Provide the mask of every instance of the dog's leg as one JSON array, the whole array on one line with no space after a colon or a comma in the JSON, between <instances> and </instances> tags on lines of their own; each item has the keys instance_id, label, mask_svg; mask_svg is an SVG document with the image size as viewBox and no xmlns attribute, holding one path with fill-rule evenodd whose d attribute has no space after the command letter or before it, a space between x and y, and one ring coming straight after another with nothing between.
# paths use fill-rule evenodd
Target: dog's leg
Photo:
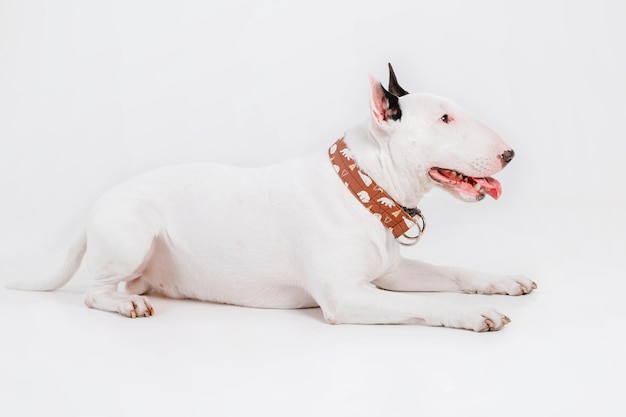
<instances>
[{"instance_id":1,"label":"dog's leg","mask_svg":"<svg viewBox=\"0 0 626 417\"><path fill-rule=\"evenodd\" d=\"M140 276L149 263L157 243L158 229L157 222L151 222L149 216L134 206L132 211L124 212L120 210L97 213L88 230L87 261L91 273L95 278L94 285L88 291L85 297L85 304L89 307L119 313L127 317L149 317L155 313L147 298L140 295L149 289L149 284ZM121 282L128 284L127 292L119 291Z\"/></svg>"},{"instance_id":2,"label":"dog's leg","mask_svg":"<svg viewBox=\"0 0 626 417\"><path fill-rule=\"evenodd\" d=\"M133 280L129 281L125 283L125 289L127 293L141 295L149 293L153 287L142 277L140 277Z\"/></svg>"},{"instance_id":3,"label":"dog's leg","mask_svg":"<svg viewBox=\"0 0 626 417\"><path fill-rule=\"evenodd\" d=\"M537 287L533 281L523 276L503 276L480 273L460 268L438 266L403 258L398 265L383 276L373 282L381 288L392 291L413 291L418 292L425 291L478 293L484 294L522 295L530 292Z\"/></svg>"},{"instance_id":4,"label":"dog's leg","mask_svg":"<svg viewBox=\"0 0 626 417\"><path fill-rule=\"evenodd\" d=\"M324 296L317 299L327 321L333 324L418 324L484 331L498 330L510 322L509 318L495 310L487 308L470 309L448 304L444 304L427 298L422 294L410 294L386 291L378 288L371 284L362 282L357 284L339 287L334 286L324 292Z\"/></svg>"}]
</instances>

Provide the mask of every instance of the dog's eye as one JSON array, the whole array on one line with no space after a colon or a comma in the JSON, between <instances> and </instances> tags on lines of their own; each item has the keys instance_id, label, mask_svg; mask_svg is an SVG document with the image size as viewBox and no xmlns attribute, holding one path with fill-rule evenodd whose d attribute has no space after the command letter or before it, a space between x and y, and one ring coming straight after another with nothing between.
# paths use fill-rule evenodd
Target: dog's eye
<instances>
[{"instance_id":1,"label":"dog's eye","mask_svg":"<svg viewBox=\"0 0 626 417\"><path fill-rule=\"evenodd\" d=\"M443 115L442 115L440 119L445 123L447 124L449 123L451 118L447 115L449 114L445 114Z\"/></svg>"}]
</instances>

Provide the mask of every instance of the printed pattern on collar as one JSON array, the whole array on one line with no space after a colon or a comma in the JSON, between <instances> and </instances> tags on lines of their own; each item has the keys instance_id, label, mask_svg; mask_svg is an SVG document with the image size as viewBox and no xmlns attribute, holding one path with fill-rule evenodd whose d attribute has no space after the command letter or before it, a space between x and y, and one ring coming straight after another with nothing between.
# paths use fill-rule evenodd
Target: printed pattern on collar
<instances>
[{"instance_id":1,"label":"printed pattern on collar","mask_svg":"<svg viewBox=\"0 0 626 417\"><path fill-rule=\"evenodd\" d=\"M353 159L351 151L345 143L344 139L340 138L328 149L329 157L334 169L344 184L364 207L377 218L384 226L390 230L396 239L403 236L406 232L415 227L419 227L415 220L379 186L374 180L361 170Z\"/></svg>"}]
</instances>

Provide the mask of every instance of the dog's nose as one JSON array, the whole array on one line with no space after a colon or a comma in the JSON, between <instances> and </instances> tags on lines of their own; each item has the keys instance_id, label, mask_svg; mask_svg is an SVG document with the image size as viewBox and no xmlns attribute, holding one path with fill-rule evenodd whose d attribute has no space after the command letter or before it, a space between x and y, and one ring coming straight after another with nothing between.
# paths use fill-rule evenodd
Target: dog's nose
<instances>
[{"instance_id":1,"label":"dog's nose","mask_svg":"<svg viewBox=\"0 0 626 417\"><path fill-rule=\"evenodd\" d=\"M503 166L505 166L507 164L514 158L515 154L513 150L507 150L503 152L501 156Z\"/></svg>"}]
</instances>

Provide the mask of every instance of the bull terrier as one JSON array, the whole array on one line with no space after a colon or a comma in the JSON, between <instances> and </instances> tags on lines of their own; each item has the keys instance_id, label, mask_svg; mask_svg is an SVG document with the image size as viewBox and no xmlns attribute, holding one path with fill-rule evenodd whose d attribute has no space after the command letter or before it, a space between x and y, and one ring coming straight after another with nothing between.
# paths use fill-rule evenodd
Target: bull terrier
<instances>
[{"instance_id":1,"label":"bull terrier","mask_svg":"<svg viewBox=\"0 0 626 417\"><path fill-rule=\"evenodd\" d=\"M127 317L151 317L155 312L145 294L152 292L175 298L188 298L250 307L286 309L320 307L326 321L332 324L418 324L485 331L498 330L511 321L507 316L491 308L472 308L443 304L420 292L449 291L470 293L520 295L531 292L537 284L521 275L502 276L479 273L459 268L436 266L401 257L400 246L415 244L425 229L425 218L417 207L424 194L437 187L466 202L476 202L488 195L496 200L501 194L501 184L491 177L510 162L515 153L496 133L450 101L430 94L410 94L399 85L390 64L388 89L369 75L371 116L365 122L349 129L328 149L311 156L260 168L242 168L213 164L192 164L167 167L142 174L110 189L96 203L85 228L71 248L61 271L42 282L16 282L12 288L32 290L55 290L70 280L84 259L94 281L84 300L88 307L119 313Z\"/></svg>"}]
</instances>

